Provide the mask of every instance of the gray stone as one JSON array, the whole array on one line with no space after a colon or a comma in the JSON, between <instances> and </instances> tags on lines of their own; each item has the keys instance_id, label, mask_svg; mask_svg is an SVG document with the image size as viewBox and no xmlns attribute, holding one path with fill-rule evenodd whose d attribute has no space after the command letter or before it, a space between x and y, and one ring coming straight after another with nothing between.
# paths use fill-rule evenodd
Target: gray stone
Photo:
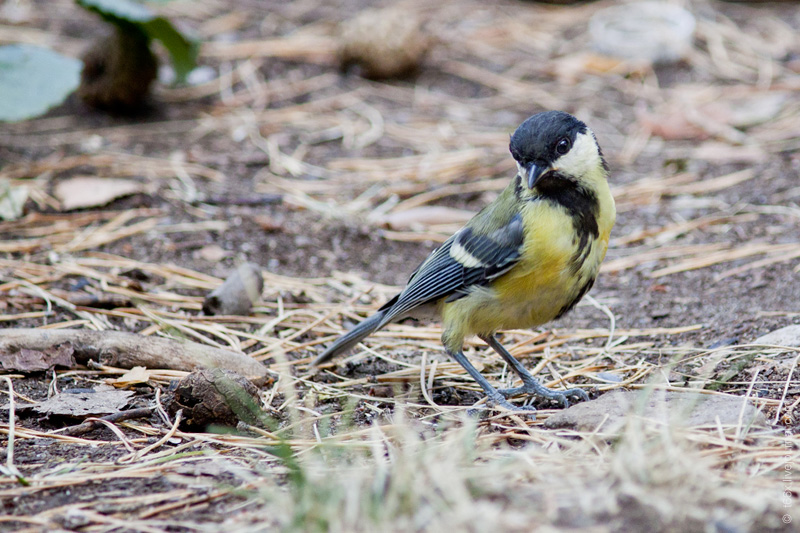
<instances>
[{"instance_id":1,"label":"gray stone","mask_svg":"<svg viewBox=\"0 0 800 533\"><path fill-rule=\"evenodd\" d=\"M676 392L656 390L652 391L620 391L607 393L595 400L574 405L549 417L544 424L546 428L567 428L582 431L598 431L603 434L617 433L622 430L628 417L635 416L660 424L666 423L688 427L716 427L718 423L724 426L737 426L740 422L744 426L766 426L766 418L760 411L742 397L702 394L695 392Z\"/></svg>"},{"instance_id":2,"label":"gray stone","mask_svg":"<svg viewBox=\"0 0 800 533\"><path fill-rule=\"evenodd\" d=\"M800 347L800 325L791 325L773 331L762 336L753 341L753 344L774 345L792 347Z\"/></svg>"}]
</instances>

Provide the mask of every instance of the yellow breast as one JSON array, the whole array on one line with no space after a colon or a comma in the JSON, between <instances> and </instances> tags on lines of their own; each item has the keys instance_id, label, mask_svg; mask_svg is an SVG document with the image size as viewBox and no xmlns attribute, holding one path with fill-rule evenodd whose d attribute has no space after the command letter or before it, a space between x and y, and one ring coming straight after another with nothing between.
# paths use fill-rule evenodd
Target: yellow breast
<instances>
[{"instance_id":1,"label":"yellow breast","mask_svg":"<svg viewBox=\"0 0 800 533\"><path fill-rule=\"evenodd\" d=\"M596 245L590 241L587 246L592 247L580 269L576 272L573 266L575 258L580 255L579 242L572 228L570 216L562 209L542 202L532 203L522 211L527 230L521 262L508 275L501 278L493 285L500 301L505 302L508 316L504 328L532 327L546 322L556 317L564 306L572 300L580 289L580 283L587 280L587 275L594 277L601 258L597 258Z\"/></svg>"},{"instance_id":2,"label":"yellow breast","mask_svg":"<svg viewBox=\"0 0 800 533\"><path fill-rule=\"evenodd\" d=\"M598 197L597 236L591 235L582 243L571 216L565 208L552 202L542 201L528 201L521 206L525 235L521 259L511 270L486 287L475 287L468 296L449 303L442 302L440 307L445 329L444 342L458 348L465 336L473 334L489 334L502 329L530 328L543 324L555 318L570 308L587 292L594 280L607 250L609 235L615 220L614 202L604 177L595 188Z\"/></svg>"},{"instance_id":3,"label":"yellow breast","mask_svg":"<svg viewBox=\"0 0 800 533\"><path fill-rule=\"evenodd\" d=\"M596 276L606 251L610 228L603 227L599 238L588 240L588 250L582 250L570 217L564 209L541 202L532 202L523 208L523 219L527 229L521 261L512 270L487 287L475 289L469 296L444 305L441 311L445 322L460 330L458 335L491 333L500 329L528 328L543 324L557 317L588 289ZM575 259L583 253L585 257L576 270Z\"/></svg>"}]
</instances>

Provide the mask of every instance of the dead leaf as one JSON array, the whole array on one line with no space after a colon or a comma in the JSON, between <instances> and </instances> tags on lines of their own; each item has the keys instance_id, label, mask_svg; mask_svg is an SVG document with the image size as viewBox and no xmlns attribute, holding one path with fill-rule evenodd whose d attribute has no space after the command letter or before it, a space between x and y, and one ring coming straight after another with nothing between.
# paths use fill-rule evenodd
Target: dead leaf
<instances>
[{"instance_id":1,"label":"dead leaf","mask_svg":"<svg viewBox=\"0 0 800 533\"><path fill-rule=\"evenodd\" d=\"M264 231L269 232L273 232L283 230L283 224L279 220L274 217L267 215L253 215L253 221Z\"/></svg>"},{"instance_id":2,"label":"dead leaf","mask_svg":"<svg viewBox=\"0 0 800 533\"><path fill-rule=\"evenodd\" d=\"M199 250L198 254L201 259L212 262L217 262L231 255L231 252L225 250L217 244L213 244L205 246Z\"/></svg>"},{"instance_id":3,"label":"dead leaf","mask_svg":"<svg viewBox=\"0 0 800 533\"><path fill-rule=\"evenodd\" d=\"M68 179L60 182L55 186L54 193L61 203L62 210L70 210L90 207L103 206L116 199L145 191L144 185L136 181L116 178L105 178L85 176Z\"/></svg>"},{"instance_id":4,"label":"dead leaf","mask_svg":"<svg viewBox=\"0 0 800 533\"><path fill-rule=\"evenodd\" d=\"M691 158L697 160L703 160L715 162L730 162L757 163L764 162L769 158L769 154L761 148L757 146L732 146L725 143L708 141L701 144L691 151Z\"/></svg>"},{"instance_id":5,"label":"dead leaf","mask_svg":"<svg viewBox=\"0 0 800 533\"><path fill-rule=\"evenodd\" d=\"M63 392L35 405L22 407L18 410L32 410L40 414L48 416L66 416L78 418L83 418L91 416L103 416L118 412L126 406L134 392L119 390L106 386L101 385L95 389L77 392Z\"/></svg>"},{"instance_id":6,"label":"dead leaf","mask_svg":"<svg viewBox=\"0 0 800 533\"><path fill-rule=\"evenodd\" d=\"M759 92L743 97L737 97L725 98L711 102L699 109L700 113L715 121L727 124L738 129L744 129L770 121L780 113L789 97L785 92Z\"/></svg>"},{"instance_id":7,"label":"dead leaf","mask_svg":"<svg viewBox=\"0 0 800 533\"><path fill-rule=\"evenodd\" d=\"M749 128L773 120L783 109L788 99L787 93L778 91L744 92L743 88L733 88L727 91L723 91L712 88L686 86L677 88L667 93L668 97L664 103L651 110L638 109L636 113L638 121L654 135L670 140L704 140L710 137L717 137L731 144L746 144L747 138L744 132Z\"/></svg>"},{"instance_id":8,"label":"dead leaf","mask_svg":"<svg viewBox=\"0 0 800 533\"><path fill-rule=\"evenodd\" d=\"M703 140L708 138L709 134L690 120L681 104L667 104L652 112L639 109L636 113L639 124L656 136L660 137L666 140Z\"/></svg>"},{"instance_id":9,"label":"dead leaf","mask_svg":"<svg viewBox=\"0 0 800 533\"><path fill-rule=\"evenodd\" d=\"M609 75L628 76L647 72L650 67L650 63L646 61L641 61L621 59L590 52L581 52L565 56L554 62L550 70L557 76L560 81L570 84L578 83L585 75Z\"/></svg>"},{"instance_id":10,"label":"dead leaf","mask_svg":"<svg viewBox=\"0 0 800 533\"><path fill-rule=\"evenodd\" d=\"M74 350L73 346L69 343L65 343L44 351L34 350L25 348L9 353L4 353L0 354L0 365L5 370L9 371L30 372L43 371L51 369L57 366L68 368L75 368L76 362L73 356Z\"/></svg>"},{"instance_id":11,"label":"dead leaf","mask_svg":"<svg viewBox=\"0 0 800 533\"><path fill-rule=\"evenodd\" d=\"M147 384L151 378L152 372L145 367L141 366L136 366L118 378L110 379L106 380L107 383L118 388L124 388L136 385Z\"/></svg>"}]
</instances>

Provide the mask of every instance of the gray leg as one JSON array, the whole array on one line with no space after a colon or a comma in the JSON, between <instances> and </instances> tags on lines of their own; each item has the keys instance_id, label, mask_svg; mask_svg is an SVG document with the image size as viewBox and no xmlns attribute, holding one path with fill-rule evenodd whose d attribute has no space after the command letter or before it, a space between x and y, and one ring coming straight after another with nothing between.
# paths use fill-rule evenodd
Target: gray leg
<instances>
[{"instance_id":1,"label":"gray leg","mask_svg":"<svg viewBox=\"0 0 800 533\"><path fill-rule=\"evenodd\" d=\"M527 406L519 407L509 403L503 395L487 381L473 365L468 360L461 351L448 351L448 354L458 362L482 388L488 397L488 401L491 406L504 408L511 411L527 411L534 416L535 409Z\"/></svg>"},{"instance_id":2,"label":"gray leg","mask_svg":"<svg viewBox=\"0 0 800 533\"><path fill-rule=\"evenodd\" d=\"M569 403L566 397L572 397L584 400L590 399L583 389L571 389L560 391L552 390L544 386L532 375L525 369L523 365L508 352L493 335L479 336L510 365L523 381L523 386L514 388L497 390L499 394L506 398L521 394L530 394L559 401L563 407L568 407Z\"/></svg>"}]
</instances>

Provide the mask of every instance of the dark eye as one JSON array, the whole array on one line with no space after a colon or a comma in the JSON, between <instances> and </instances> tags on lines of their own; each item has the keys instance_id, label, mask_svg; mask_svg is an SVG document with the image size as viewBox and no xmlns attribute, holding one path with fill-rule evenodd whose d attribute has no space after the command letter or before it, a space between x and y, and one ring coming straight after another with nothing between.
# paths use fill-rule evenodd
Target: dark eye
<instances>
[{"instance_id":1,"label":"dark eye","mask_svg":"<svg viewBox=\"0 0 800 533\"><path fill-rule=\"evenodd\" d=\"M556 146L556 152L561 155L565 154L569 151L571 147L571 141L567 138L562 138Z\"/></svg>"}]
</instances>

